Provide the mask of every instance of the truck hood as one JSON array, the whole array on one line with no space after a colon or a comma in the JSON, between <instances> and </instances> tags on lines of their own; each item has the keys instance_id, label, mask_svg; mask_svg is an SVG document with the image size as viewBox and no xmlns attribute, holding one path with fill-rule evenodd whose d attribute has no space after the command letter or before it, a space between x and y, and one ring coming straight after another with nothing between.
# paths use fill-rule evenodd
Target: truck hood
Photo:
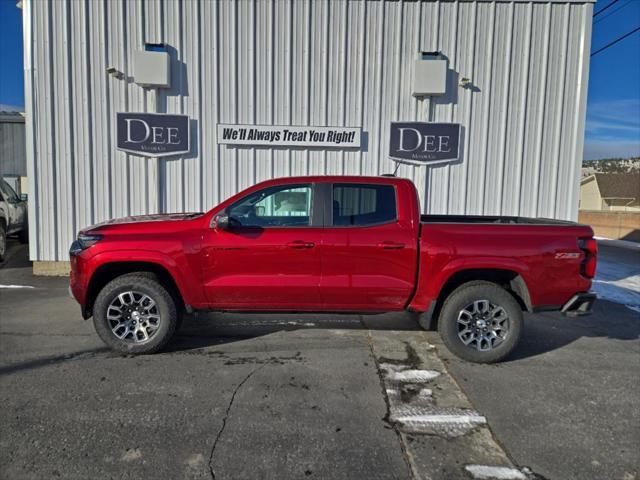
<instances>
[{"instance_id":1,"label":"truck hood","mask_svg":"<svg viewBox=\"0 0 640 480\"><path fill-rule=\"evenodd\" d=\"M203 214L201 211L196 213L178 213L158 214L134 216L125 217L108 220L85 228L83 231L85 232L107 226L114 225L145 223L156 222L166 222L187 220L195 218Z\"/></svg>"}]
</instances>

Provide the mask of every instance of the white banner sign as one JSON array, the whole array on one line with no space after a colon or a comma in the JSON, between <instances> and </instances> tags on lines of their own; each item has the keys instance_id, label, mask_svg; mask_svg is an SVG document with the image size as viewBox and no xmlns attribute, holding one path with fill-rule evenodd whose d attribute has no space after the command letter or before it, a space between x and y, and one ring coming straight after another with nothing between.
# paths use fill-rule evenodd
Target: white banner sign
<instances>
[{"instance_id":1,"label":"white banner sign","mask_svg":"<svg viewBox=\"0 0 640 480\"><path fill-rule=\"evenodd\" d=\"M359 148L361 144L361 128L347 127L339 127L289 126L253 125L217 124L217 136L219 144L265 146L280 146L330 148Z\"/></svg>"}]
</instances>

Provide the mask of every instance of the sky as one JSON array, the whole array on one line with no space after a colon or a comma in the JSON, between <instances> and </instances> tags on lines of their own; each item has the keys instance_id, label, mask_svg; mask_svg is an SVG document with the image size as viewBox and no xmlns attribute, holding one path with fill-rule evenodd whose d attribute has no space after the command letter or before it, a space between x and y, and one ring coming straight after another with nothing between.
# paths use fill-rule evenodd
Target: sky
<instances>
[{"instance_id":1,"label":"sky","mask_svg":"<svg viewBox=\"0 0 640 480\"><path fill-rule=\"evenodd\" d=\"M618 43L591 57L584 156L587 160L592 159L640 156L640 30ZM640 0L619 0L594 18L592 41L592 53L608 43L640 26ZM594 13L609 5L613 0L599 0L595 6Z\"/></svg>"},{"instance_id":2,"label":"sky","mask_svg":"<svg viewBox=\"0 0 640 480\"><path fill-rule=\"evenodd\" d=\"M611 47L591 57L584 153L584 159L588 159L640 156L640 30ZM15 0L0 0L0 110L23 109L24 101L22 50L22 27L21 10L15 7ZM640 25L640 0L617 0L615 4L593 18L592 48L593 52ZM616 0L598 0L594 8L595 13Z\"/></svg>"},{"instance_id":3,"label":"sky","mask_svg":"<svg viewBox=\"0 0 640 480\"><path fill-rule=\"evenodd\" d=\"M16 7L16 0L0 0L0 111L6 111L18 108L23 111L24 105L24 81L22 53L23 48L22 27L22 11Z\"/></svg>"}]
</instances>

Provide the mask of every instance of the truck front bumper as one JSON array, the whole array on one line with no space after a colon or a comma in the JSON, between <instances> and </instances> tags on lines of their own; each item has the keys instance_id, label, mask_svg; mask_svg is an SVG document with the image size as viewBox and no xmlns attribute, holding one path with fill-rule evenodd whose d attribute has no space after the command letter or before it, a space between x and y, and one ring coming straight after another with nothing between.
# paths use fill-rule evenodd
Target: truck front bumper
<instances>
[{"instance_id":1,"label":"truck front bumper","mask_svg":"<svg viewBox=\"0 0 640 480\"><path fill-rule=\"evenodd\" d=\"M562 313L568 316L575 316L588 315L592 313L592 308L593 304L597 298L596 294L592 292L582 292L574 295L569 301L565 303L561 309L561 313Z\"/></svg>"}]
</instances>

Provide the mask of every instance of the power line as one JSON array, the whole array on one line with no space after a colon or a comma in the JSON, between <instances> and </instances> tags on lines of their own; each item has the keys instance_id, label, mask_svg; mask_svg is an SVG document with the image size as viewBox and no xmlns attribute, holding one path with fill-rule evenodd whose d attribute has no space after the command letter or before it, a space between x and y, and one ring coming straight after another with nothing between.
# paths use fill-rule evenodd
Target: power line
<instances>
[{"instance_id":1,"label":"power line","mask_svg":"<svg viewBox=\"0 0 640 480\"><path fill-rule=\"evenodd\" d=\"M598 11L593 14L593 18L594 17L598 15L610 7L618 2L620 0L613 0L613 1Z\"/></svg>"},{"instance_id":2,"label":"power line","mask_svg":"<svg viewBox=\"0 0 640 480\"><path fill-rule=\"evenodd\" d=\"M594 25L602 21L616 13L630 4L632 0L627 0L627 2L600 18L594 21L593 24Z\"/></svg>"},{"instance_id":3,"label":"power line","mask_svg":"<svg viewBox=\"0 0 640 480\"><path fill-rule=\"evenodd\" d=\"M589 55L592 57L617 43L636 32L640 30L640 25L633 30L627 33L616 39L599 49Z\"/></svg>"}]
</instances>

